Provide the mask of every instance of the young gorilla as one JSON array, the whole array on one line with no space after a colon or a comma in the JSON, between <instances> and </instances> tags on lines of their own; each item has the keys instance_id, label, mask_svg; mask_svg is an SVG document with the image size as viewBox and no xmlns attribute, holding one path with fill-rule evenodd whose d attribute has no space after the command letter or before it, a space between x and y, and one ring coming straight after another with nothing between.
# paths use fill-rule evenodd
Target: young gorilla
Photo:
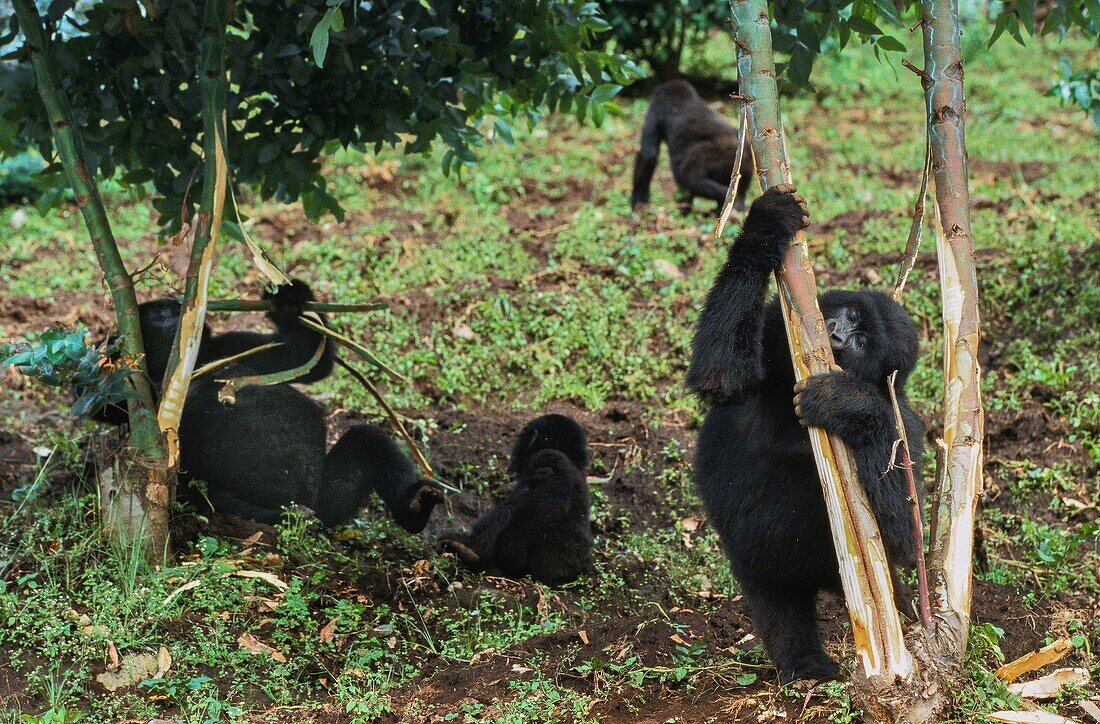
<instances>
[{"instance_id":1,"label":"young gorilla","mask_svg":"<svg viewBox=\"0 0 1100 724\"><path fill-rule=\"evenodd\" d=\"M283 507L296 503L312 509L325 526L334 526L348 521L365 505L372 490L378 493L397 522L412 533L421 531L442 494L435 485L418 479L413 464L384 432L371 424L351 427L326 455L325 409L291 385L247 386L237 390L234 405L217 400L223 379L276 372L300 366L315 354L322 336L295 321L313 296L305 282L296 281L264 296L275 303L269 316L277 328L272 334L237 332L215 335L204 329L198 360L200 365L276 341L280 346L252 354L192 382L180 424L180 491L186 495L192 479L206 482L206 497L192 492L189 497L198 505L268 523L279 521ZM139 306L151 382L160 389L180 314L180 305L173 300L155 300ZM316 366L293 382L319 381L331 372L335 358L329 342ZM125 410L115 410L106 417L125 415Z\"/></svg>"},{"instance_id":2,"label":"young gorilla","mask_svg":"<svg viewBox=\"0 0 1100 724\"><path fill-rule=\"evenodd\" d=\"M699 320L686 383L710 407L699 436L696 464L697 486L712 523L716 526L766 649L783 682L836 675L835 665L822 648L815 617L815 597L822 588L840 592L838 566L821 488L805 426L817 426L839 436L852 448L861 482L868 495L893 566L913 566L914 548L903 470L890 467L892 444L897 437L886 377L898 369L898 398L919 480L924 427L905 399L904 386L919 354L916 329L901 307L884 294L872 291L830 291L819 298L833 352L842 371L812 376L796 386L795 407L790 403L794 379L779 303L766 304L771 275L780 265L794 233L809 223L805 203L788 184L769 190L752 204L747 218L707 298Z\"/></svg>"},{"instance_id":3,"label":"young gorilla","mask_svg":"<svg viewBox=\"0 0 1100 724\"><path fill-rule=\"evenodd\" d=\"M694 198L698 196L715 201L720 212L730 182L739 142L739 132L729 124L700 97L692 85L686 80L673 80L658 86L651 95L644 123L640 147L635 160L631 204L633 210L649 201L649 188L658 159L660 142L667 142L673 174L678 188L687 199L680 204L682 212L690 211ZM752 179L754 168L751 152L746 148L742 158L741 175L736 195L735 208L741 210Z\"/></svg>"},{"instance_id":4,"label":"young gorilla","mask_svg":"<svg viewBox=\"0 0 1100 724\"><path fill-rule=\"evenodd\" d=\"M516 486L501 503L477 520L471 533L446 536L442 539L443 547L454 552L461 562L471 567L514 578L528 575L548 585L563 585L592 570L591 552L592 536L589 518L590 498L585 473L588 462L587 439L584 431L572 418L551 414L537 418L526 425L515 441L508 471L517 476Z\"/></svg>"}]
</instances>

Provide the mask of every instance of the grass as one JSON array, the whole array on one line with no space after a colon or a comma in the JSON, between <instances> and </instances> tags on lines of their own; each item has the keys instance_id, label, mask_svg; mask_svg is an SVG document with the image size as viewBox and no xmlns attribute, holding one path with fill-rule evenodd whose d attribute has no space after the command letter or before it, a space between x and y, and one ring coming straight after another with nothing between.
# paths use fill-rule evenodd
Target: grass
<instances>
[{"instance_id":1,"label":"grass","mask_svg":"<svg viewBox=\"0 0 1100 724\"><path fill-rule=\"evenodd\" d=\"M4 389L0 415L36 461L0 479L0 690L1 722L141 721L163 716L185 721L370 721L380 718L489 722L757 719L773 709L798 714L803 694L777 688L758 646L738 627L737 591L712 528L689 529L702 511L691 489L690 448L700 411L681 386L696 311L723 257L706 215L676 216L666 159L649 213L638 220L627 215L630 167L645 102L627 100L623 114L595 130L558 117L516 132L516 145L492 144L462 176L442 176L437 158L340 152L325 161L330 180L349 213L346 222L304 220L298 207L285 208L243 195L248 228L292 274L308 278L326 300L385 300L384 313L340 316L340 323L412 380L387 392L435 457L446 454L442 444L517 410L528 416L550 403L592 413L590 431L600 447L594 492L598 574L563 591L478 578L435 553L429 540L400 533L374 506L358 524L328 537L294 516L256 543L202 522L173 566L151 570L126 551L112 550L95 531L96 500L81 483L91 433L51 412L61 401L32 387ZM991 557L982 585L1007 587L1012 604L1004 612L976 602L994 621L975 630L968 666L970 684L958 691L958 721L971 721L998 707L1019 705L989 673L1008 652L1061 634L1076 637L1075 661L1100 676L1095 651L1100 492L1100 360L1096 135L1086 117L1041 95L1056 76L1059 56L1096 57L1081 42L1037 42L1024 53L1007 39L986 51L981 29L966 37L971 192L988 355L983 398L989 414L985 504L981 522ZM922 99L915 78L856 49L821 61L814 74L819 96L784 99L795 181L812 206L811 244L821 283L853 287L895 278L922 155ZM0 338L32 335L47 319L102 323L102 287L78 214L66 208L13 225L10 207L0 209L7 308L0 320ZM921 262L904 303L928 337L910 391L925 420L936 419L942 378L935 266ZM156 245L149 205L140 197L115 188L108 207L131 269L163 257L139 282L144 295L165 293L174 254ZM481 508L504 488L505 439L484 454L460 453L452 477ZM167 649L172 663L164 675L108 694L98 682L113 646L121 657ZM215 298L254 294L260 282L242 245L227 239L213 283ZM355 382L338 374L319 388L328 407L379 413ZM852 721L855 714L843 684L826 686L806 713L809 720ZM835 606L830 646L840 654L852 652ZM255 653L240 641L246 633L268 648ZM248 323L238 317L214 320L215 327ZM266 572L286 585L240 574Z\"/></svg>"}]
</instances>

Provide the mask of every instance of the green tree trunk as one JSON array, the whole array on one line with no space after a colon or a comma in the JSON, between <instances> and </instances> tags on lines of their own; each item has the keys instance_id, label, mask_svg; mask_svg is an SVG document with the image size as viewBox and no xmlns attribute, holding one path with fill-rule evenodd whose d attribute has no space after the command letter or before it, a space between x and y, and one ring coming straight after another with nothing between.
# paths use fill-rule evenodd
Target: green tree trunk
<instances>
[{"instance_id":1,"label":"green tree trunk","mask_svg":"<svg viewBox=\"0 0 1100 724\"><path fill-rule=\"evenodd\" d=\"M51 44L33 0L13 0L13 6L31 53L39 93L49 118L55 146L89 233L91 241L111 294L126 357L137 362L138 368L129 378L138 395L129 402L130 432L129 444L116 461L112 470L105 471L105 484L101 485L104 518L108 530L131 541L141 539L151 559L164 556L168 544L167 509L174 484L174 470L170 469L155 414L154 393L148 380L140 322L132 280L122 260L95 180L87 167L80 130L74 123L68 98L62 90Z\"/></svg>"}]
</instances>

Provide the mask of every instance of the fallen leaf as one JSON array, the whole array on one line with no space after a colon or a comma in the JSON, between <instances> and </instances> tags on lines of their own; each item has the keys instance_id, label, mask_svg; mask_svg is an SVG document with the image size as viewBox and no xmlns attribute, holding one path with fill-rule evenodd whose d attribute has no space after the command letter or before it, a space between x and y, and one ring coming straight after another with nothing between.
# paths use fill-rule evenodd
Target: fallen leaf
<instances>
[{"instance_id":1,"label":"fallen leaf","mask_svg":"<svg viewBox=\"0 0 1100 724\"><path fill-rule=\"evenodd\" d=\"M272 647L257 640L252 634L245 632L237 639L237 643L254 655L266 654L271 656L271 658L281 663L285 663L287 659L282 653Z\"/></svg>"},{"instance_id":2,"label":"fallen leaf","mask_svg":"<svg viewBox=\"0 0 1100 724\"><path fill-rule=\"evenodd\" d=\"M1010 682L1029 672L1060 660L1070 653L1074 648L1072 641L1062 638L1049 645L1020 657L1015 660L1004 665L996 671L995 676L1000 679Z\"/></svg>"},{"instance_id":3,"label":"fallen leaf","mask_svg":"<svg viewBox=\"0 0 1100 724\"><path fill-rule=\"evenodd\" d=\"M333 617L321 630L319 635L322 643L331 643L334 639L337 619Z\"/></svg>"},{"instance_id":4,"label":"fallen leaf","mask_svg":"<svg viewBox=\"0 0 1100 724\"><path fill-rule=\"evenodd\" d=\"M1077 724L1074 720L1049 712L1041 710L1033 711L1000 711L985 715L990 720L1012 724Z\"/></svg>"},{"instance_id":5,"label":"fallen leaf","mask_svg":"<svg viewBox=\"0 0 1100 724\"><path fill-rule=\"evenodd\" d=\"M236 570L227 575L231 575L244 578L256 579L261 580L278 589L284 591L289 588L288 584L283 581L274 575L268 572L251 570Z\"/></svg>"},{"instance_id":6,"label":"fallen leaf","mask_svg":"<svg viewBox=\"0 0 1100 724\"><path fill-rule=\"evenodd\" d=\"M253 545L260 541L263 535L263 530L256 532L252 535L247 538L243 541L244 547L248 547Z\"/></svg>"},{"instance_id":7,"label":"fallen leaf","mask_svg":"<svg viewBox=\"0 0 1100 724\"><path fill-rule=\"evenodd\" d=\"M696 532L703 523L703 519L693 516L682 518L680 524L683 530L690 532Z\"/></svg>"},{"instance_id":8,"label":"fallen leaf","mask_svg":"<svg viewBox=\"0 0 1100 724\"><path fill-rule=\"evenodd\" d=\"M201 585L202 581L198 579L195 579L181 586L170 593L162 602L162 606L166 606L180 594L193 589Z\"/></svg>"},{"instance_id":9,"label":"fallen leaf","mask_svg":"<svg viewBox=\"0 0 1100 724\"><path fill-rule=\"evenodd\" d=\"M157 659L158 662L157 677L163 677L171 668L173 661L170 652L165 646L161 646L158 652Z\"/></svg>"},{"instance_id":10,"label":"fallen leaf","mask_svg":"<svg viewBox=\"0 0 1100 724\"><path fill-rule=\"evenodd\" d=\"M113 641L108 641L108 650L107 650L109 661L106 667L107 671L117 671L121 665L121 660L116 646Z\"/></svg>"},{"instance_id":11,"label":"fallen leaf","mask_svg":"<svg viewBox=\"0 0 1100 724\"><path fill-rule=\"evenodd\" d=\"M525 667L517 663L512 665L512 672L518 674L525 674L531 672L532 670L531 668Z\"/></svg>"},{"instance_id":12,"label":"fallen leaf","mask_svg":"<svg viewBox=\"0 0 1100 724\"><path fill-rule=\"evenodd\" d=\"M674 634L669 637L672 641L682 646L687 647L689 646L689 643L685 640L678 634Z\"/></svg>"},{"instance_id":13,"label":"fallen leaf","mask_svg":"<svg viewBox=\"0 0 1100 724\"><path fill-rule=\"evenodd\" d=\"M666 259L658 258L653 261L653 266L658 275L667 279L683 279L684 275L680 268L672 262Z\"/></svg>"},{"instance_id":14,"label":"fallen leaf","mask_svg":"<svg viewBox=\"0 0 1100 724\"><path fill-rule=\"evenodd\" d=\"M1075 684L1083 685L1088 683L1090 678L1087 670L1083 668L1062 668L1031 681L1014 683L1007 686L1008 691L1019 696L1034 699L1047 699L1056 697L1064 686Z\"/></svg>"},{"instance_id":15,"label":"fallen leaf","mask_svg":"<svg viewBox=\"0 0 1100 724\"><path fill-rule=\"evenodd\" d=\"M588 646L590 642L586 630L578 630L578 635L584 645Z\"/></svg>"},{"instance_id":16,"label":"fallen leaf","mask_svg":"<svg viewBox=\"0 0 1100 724\"><path fill-rule=\"evenodd\" d=\"M148 653L138 653L125 655L120 662L119 670L115 672L108 671L96 676L96 680L108 691L113 692L121 688L133 685L156 676L158 665L156 656Z\"/></svg>"},{"instance_id":17,"label":"fallen leaf","mask_svg":"<svg viewBox=\"0 0 1100 724\"><path fill-rule=\"evenodd\" d=\"M1100 706L1089 700L1080 700L1078 703L1081 708L1091 717L1097 722L1100 723Z\"/></svg>"}]
</instances>

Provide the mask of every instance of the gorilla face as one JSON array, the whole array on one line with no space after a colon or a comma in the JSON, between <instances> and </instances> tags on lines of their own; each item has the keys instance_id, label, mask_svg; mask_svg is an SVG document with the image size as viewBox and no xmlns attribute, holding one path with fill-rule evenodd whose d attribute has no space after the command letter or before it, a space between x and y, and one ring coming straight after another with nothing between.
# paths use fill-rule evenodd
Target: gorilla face
<instances>
[{"instance_id":1,"label":"gorilla face","mask_svg":"<svg viewBox=\"0 0 1100 724\"><path fill-rule=\"evenodd\" d=\"M863 380L874 383L883 383L892 372L898 370L898 385L904 384L912 370L917 357L918 345L916 328L900 306L886 294L864 290L859 292L847 291L831 291L822 296L821 303L831 347L837 363L846 371Z\"/></svg>"}]
</instances>

